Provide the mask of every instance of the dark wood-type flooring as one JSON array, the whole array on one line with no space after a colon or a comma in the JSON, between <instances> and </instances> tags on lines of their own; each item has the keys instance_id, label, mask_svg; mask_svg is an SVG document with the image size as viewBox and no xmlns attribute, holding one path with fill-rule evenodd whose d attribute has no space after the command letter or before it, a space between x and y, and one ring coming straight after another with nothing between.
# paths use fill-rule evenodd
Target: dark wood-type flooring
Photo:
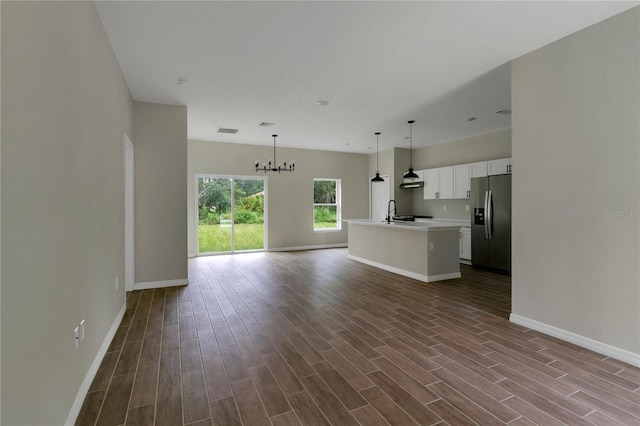
<instances>
[{"instance_id":1,"label":"dark wood-type flooring","mask_svg":"<svg viewBox=\"0 0 640 426\"><path fill-rule=\"evenodd\" d=\"M510 278L462 266L462 279L426 284L348 260L345 249L276 253L261 253L196 258L189 261L189 286L128 293L126 315L102 363L78 418L77 425L340 425L496 425L500 424L521 425L640 425L640 369L510 323Z\"/></svg>"}]
</instances>

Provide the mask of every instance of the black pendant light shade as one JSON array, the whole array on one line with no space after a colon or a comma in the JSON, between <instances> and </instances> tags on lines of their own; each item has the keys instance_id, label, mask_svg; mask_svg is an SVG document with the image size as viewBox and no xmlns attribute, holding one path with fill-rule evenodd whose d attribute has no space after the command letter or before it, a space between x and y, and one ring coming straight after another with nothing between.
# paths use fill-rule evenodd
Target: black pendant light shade
<instances>
[{"instance_id":1,"label":"black pendant light shade","mask_svg":"<svg viewBox=\"0 0 640 426\"><path fill-rule=\"evenodd\" d=\"M419 177L414 171L412 163L412 124L416 121L414 120L407 121L409 122L410 128L410 159L409 170L403 177L403 179L418 179Z\"/></svg>"},{"instance_id":2,"label":"black pendant light shade","mask_svg":"<svg viewBox=\"0 0 640 426\"><path fill-rule=\"evenodd\" d=\"M379 152L379 138L380 132L376 132L375 134L377 139L376 146L376 177L372 178L371 182L384 182L384 179L380 176L378 160Z\"/></svg>"}]
</instances>

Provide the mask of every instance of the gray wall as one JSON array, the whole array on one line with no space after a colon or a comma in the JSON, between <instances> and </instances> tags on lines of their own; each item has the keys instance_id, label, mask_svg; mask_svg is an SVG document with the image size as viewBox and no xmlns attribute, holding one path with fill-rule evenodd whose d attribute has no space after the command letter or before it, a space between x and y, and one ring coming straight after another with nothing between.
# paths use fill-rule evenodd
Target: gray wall
<instances>
[{"instance_id":1,"label":"gray wall","mask_svg":"<svg viewBox=\"0 0 640 426\"><path fill-rule=\"evenodd\" d=\"M123 286L115 291L114 278L124 274L124 225L123 136L132 134L132 103L128 90L92 2L2 2L2 188L2 260L2 416L0 422L5 425L59 425L65 422L80 386L110 327L124 303ZM72 347L73 330L84 317L86 321L86 338L75 351Z\"/></svg>"},{"instance_id":2,"label":"gray wall","mask_svg":"<svg viewBox=\"0 0 640 426\"><path fill-rule=\"evenodd\" d=\"M183 106L174 106L141 102L134 102L133 116L134 120L135 170L135 284L181 281L187 283L187 201L185 184L187 173L187 108Z\"/></svg>"},{"instance_id":3,"label":"gray wall","mask_svg":"<svg viewBox=\"0 0 640 426\"><path fill-rule=\"evenodd\" d=\"M336 232L313 232L313 178L341 178L342 200L342 219L367 218L369 211L367 169L368 171L368 155L309 150L278 148L278 158L294 160L296 164L296 171L292 174L267 173L267 213L268 249L292 247L346 244L347 240L346 227ZM262 161L273 156L272 147L197 141L188 142L188 176L185 181L188 188L188 220L189 252L192 256L196 251L195 239L194 174L220 174L250 176L265 176L263 172L256 174L254 164L257 159Z\"/></svg>"},{"instance_id":4,"label":"gray wall","mask_svg":"<svg viewBox=\"0 0 640 426\"><path fill-rule=\"evenodd\" d=\"M639 140L640 95L640 7L636 8L567 37L515 60L512 67L513 125L513 157L515 164L513 182L513 314L640 355L640 199Z\"/></svg>"}]
</instances>

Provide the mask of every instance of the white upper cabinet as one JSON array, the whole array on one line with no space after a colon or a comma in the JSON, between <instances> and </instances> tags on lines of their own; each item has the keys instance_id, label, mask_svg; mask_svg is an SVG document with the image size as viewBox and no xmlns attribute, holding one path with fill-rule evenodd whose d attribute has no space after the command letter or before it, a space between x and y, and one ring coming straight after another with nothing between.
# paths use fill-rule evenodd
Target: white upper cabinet
<instances>
[{"instance_id":1,"label":"white upper cabinet","mask_svg":"<svg viewBox=\"0 0 640 426\"><path fill-rule=\"evenodd\" d=\"M511 158L505 158L503 159L491 160L487 162L488 166L488 175L490 176L492 175L511 174L512 172Z\"/></svg>"},{"instance_id":2,"label":"white upper cabinet","mask_svg":"<svg viewBox=\"0 0 640 426\"><path fill-rule=\"evenodd\" d=\"M428 169L424 171L424 199L434 199L438 198L438 194L440 189L439 169Z\"/></svg>"},{"instance_id":3,"label":"white upper cabinet","mask_svg":"<svg viewBox=\"0 0 640 426\"><path fill-rule=\"evenodd\" d=\"M435 169L428 169L424 171L424 199L449 199L453 198L454 187L453 170L453 166L444 167Z\"/></svg>"},{"instance_id":4,"label":"white upper cabinet","mask_svg":"<svg viewBox=\"0 0 640 426\"><path fill-rule=\"evenodd\" d=\"M438 168L440 174L439 178L440 182L440 188L439 193L437 198L444 199L450 199L454 198L454 179L453 166L446 167Z\"/></svg>"},{"instance_id":5,"label":"white upper cabinet","mask_svg":"<svg viewBox=\"0 0 640 426\"><path fill-rule=\"evenodd\" d=\"M463 164L459 165L453 166L454 182L454 191L453 198L458 199L463 199L470 198L470 182L471 164Z\"/></svg>"},{"instance_id":6,"label":"white upper cabinet","mask_svg":"<svg viewBox=\"0 0 640 426\"><path fill-rule=\"evenodd\" d=\"M476 162L469 165L471 170L470 171L470 177L473 178L482 177L486 177L488 174L488 168L487 161L483 161L479 162Z\"/></svg>"},{"instance_id":7,"label":"white upper cabinet","mask_svg":"<svg viewBox=\"0 0 640 426\"><path fill-rule=\"evenodd\" d=\"M508 174L512 173L511 158L501 159L464 164L417 171L415 172L422 177L424 181L424 200L441 199L467 199L471 197L471 178L485 177L491 175Z\"/></svg>"}]
</instances>

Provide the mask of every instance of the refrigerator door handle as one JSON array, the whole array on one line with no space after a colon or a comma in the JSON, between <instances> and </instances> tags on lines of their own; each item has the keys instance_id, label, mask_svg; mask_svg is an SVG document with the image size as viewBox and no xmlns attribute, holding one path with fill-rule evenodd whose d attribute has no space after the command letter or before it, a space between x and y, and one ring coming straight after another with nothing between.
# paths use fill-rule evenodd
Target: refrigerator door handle
<instances>
[{"instance_id":1,"label":"refrigerator door handle","mask_svg":"<svg viewBox=\"0 0 640 426\"><path fill-rule=\"evenodd\" d=\"M488 239L492 239L493 211L493 200L492 191L490 190L488 191L487 208L487 217L485 222L487 227Z\"/></svg>"},{"instance_id":2,"label":"refrigerator door handle","mask_svg":"<svg viewBox=\"0 0 640 426\"><path fill-rule=\"evenodd\" d=\"M488 226L489 222L488 209L489 195L489 191L485 191L484 206L485 217L484 220L485 239L490 239L489 235Z\"/></svg>"}]
</instances>

